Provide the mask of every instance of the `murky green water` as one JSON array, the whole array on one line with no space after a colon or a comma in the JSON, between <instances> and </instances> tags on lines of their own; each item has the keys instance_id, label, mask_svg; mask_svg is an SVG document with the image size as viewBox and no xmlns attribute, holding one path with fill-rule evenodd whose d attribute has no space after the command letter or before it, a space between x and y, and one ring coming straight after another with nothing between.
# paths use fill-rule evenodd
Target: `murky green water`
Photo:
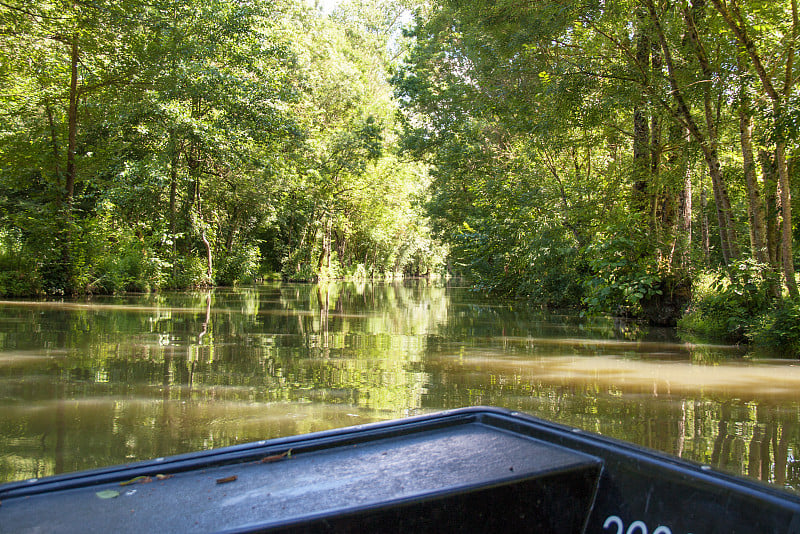
<instances>
[{"instance_id":1,"label":"murky green water","mask_svg":"<svg viewBox=\"0 0 800 534\"><path fill-rule=\"evenodd\" d=\"M793 461L800 448L800 368L792 361L748 360L735 347L693 346L678 341L669 330L646 331L601 320L588 321L531 310L522 304L497 302L466 290L422 281L393 284L267 285L254 288L140 296L106 297L64 303L0 302L0 482L30 478L469 405L503 406L630 441L786 487L800 488L800 462Z\"/></svg>"}]
</instances>

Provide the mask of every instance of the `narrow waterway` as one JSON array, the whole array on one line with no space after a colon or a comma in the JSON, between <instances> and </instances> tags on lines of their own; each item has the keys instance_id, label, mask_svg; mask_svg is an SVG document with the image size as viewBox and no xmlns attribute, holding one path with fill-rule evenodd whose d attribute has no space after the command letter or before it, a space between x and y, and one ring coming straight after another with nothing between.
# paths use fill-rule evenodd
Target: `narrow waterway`
<instances>
[{"instance_id":1,"label":"narrow waterway","mask_svg":"<svg viewBox=\"0 0 800 534\"><path fill-rule=\"evenodd\" d=\"M422 281L391 284L270 284L252 288L96 298L61 302L8 301L0 303L0 482L31 478L470 405L492 405L510 408L636 443L791 489L800 489L800 462L793 459L800 449L800 368L795 361L751 359L735 347L681 343L670 330L651 330L607 320L548 314L516 302L494 301L466 288Z\"/></svg>"}]
</instances>

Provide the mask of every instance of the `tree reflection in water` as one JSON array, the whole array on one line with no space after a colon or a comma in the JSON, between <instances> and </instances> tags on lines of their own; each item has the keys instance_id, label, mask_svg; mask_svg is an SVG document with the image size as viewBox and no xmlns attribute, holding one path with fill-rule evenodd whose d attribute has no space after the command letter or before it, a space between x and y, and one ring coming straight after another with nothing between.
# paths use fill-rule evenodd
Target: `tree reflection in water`
<instances>
[{"instance_id":1,"label":"tree reflection in water","mask_svg":"<svg viewBox=\"0 0 800 534\"><path fill-rule=\"evenodd\" d=\"M531 310L520 303L499 303L463 288L420 281L391 284L280 284L208 292L110 297L63 303L19 302L0 305L0 481L29 478L450 408L479 404L503 406L629 441L781 486L800 487L800 468L793 458L800 442L800 370L790 362L749 360L735 347L684 344L669 330L651 330L613 320L589 320Z\"/></svg>"}]
</instances>

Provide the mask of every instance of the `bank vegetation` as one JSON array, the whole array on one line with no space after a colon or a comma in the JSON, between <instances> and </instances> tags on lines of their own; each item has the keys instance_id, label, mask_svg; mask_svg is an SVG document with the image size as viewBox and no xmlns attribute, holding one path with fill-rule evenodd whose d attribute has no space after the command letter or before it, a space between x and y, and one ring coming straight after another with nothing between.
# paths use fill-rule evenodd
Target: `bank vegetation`
<instances>
[{"instance_id":1,"label":"bank vegetation","mask_svg":"<svg viewBox=\"0 0 800 534\"><path fill-rule=\"evenodd\" d=\"M0 294L12 295L139 291L244 283L270 276L299 280L464 274L480 288L549 306L638 318L654 324L680 325L684 332L800 352L800 312L792 196L798 185L798 0L611 0L520 2L508 0L345 0L331 14L297 1L181 0L10 0L0 4Z\"/></svg>"}]
</instances>

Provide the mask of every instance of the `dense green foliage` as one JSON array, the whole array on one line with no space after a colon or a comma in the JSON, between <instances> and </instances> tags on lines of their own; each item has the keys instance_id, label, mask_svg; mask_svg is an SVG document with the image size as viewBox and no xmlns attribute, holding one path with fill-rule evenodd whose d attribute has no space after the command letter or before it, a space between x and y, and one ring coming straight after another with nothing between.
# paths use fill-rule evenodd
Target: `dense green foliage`
<instances>
[{"instance_id":1,"label":"dense green foliage","mask_svg":"<svg viewBox=\"0 0 800 534\"><path fill-rule=\"evenodd\" d=\"M737 339L792 339L791 319L798 296L792 199L798 175L798 9L796 0L540 2L437 0L348 0L328 15L299 1L93 0L89 2L35 1L0 5L0 76L3 81L0 123L0 289L3 294L106 292L239 283L274 274L296 279L434 274L444 269L469 276L480 287L554 306L637 317L672 325L685 311L699 280L717 278L696 295L684 327Z\"/></svg>"},{"instance_id":2,"label":"dense green foliage","mask_svg":"<svg viewBox=\"0 0 800 534\"><path fill-rule=\"evenodd\" d=\"M32 2L4 2L0 8L2 100L0 107L0 294L106 292L239 283L281 270L289 278L310 278L347 275L392 276L397 273L432 274L442 265L443 249L431 239L421 208L428 176L420 165L400 158L394 149L395 109L387 72L402 41L395 38L403 7L381 2L344 4L331 16L292 1L262 2L168 0L67 2L40 0Z\"/></svg>"},{"instance_id":3,"label":"dense green foliage","mask_svg":"<svg viewBox=\"0 0 800 534\"><path fill-rule=\"evenodd\" d=\"M608 2L537 2L437 0L419 10L412 51L393 79L403 109L405 149L431 165L434 230L452 246L452 258L485 286L552 305L581 305L586 311L637 316L655 323L674 324L690 302L693 282L717 274L717 282L696 295L688 325L739 340L770 337L756 333L755 325L789 334L791 301L772 314L782 296L797 297L794 242L798 229L791 219L791 193L797 182L796 154L798 13L796 2L627 0Z\"/></svg>"}]
</instances>

